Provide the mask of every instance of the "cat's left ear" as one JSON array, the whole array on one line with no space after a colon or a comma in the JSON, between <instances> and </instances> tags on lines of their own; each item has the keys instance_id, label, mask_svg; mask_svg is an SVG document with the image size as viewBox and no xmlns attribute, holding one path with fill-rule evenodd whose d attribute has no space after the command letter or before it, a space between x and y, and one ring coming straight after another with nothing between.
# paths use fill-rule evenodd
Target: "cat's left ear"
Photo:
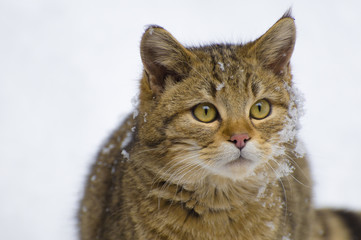
<instances>
[{"instance_id":1,"label":"cat's left ear","mask_svg":"<svg viewBox=\"0 0 361 240\"><path fill-rule=\"evenodd\" d=\"M165 80L169 78L169 81L178 81L185 77L189 73L190 67L190 62L193 56L193 54L183 46L168 32L164 29L158 26L150 26L143 35L141 42L141 56L145 71L147 75L150 88L155 95L159 95L164 89L166 83Z\"/></svg>"},{"instance_id":2,"label":"cat's left ear","mask_svg":"<svg viewBox=\"0 0 361 240\"><path fill-rule=\"evenodd\" d=\"M273 25L266 33L256 40L250 50L251 54L256 56L256 59L264 66L272 70L275 74L280 75L287 72L289 65L290 59L292 55L294 49L296 36L296 29L293 17L291 15L290 10L284 14L282 18Z\"/></svg>"}]
</instances>

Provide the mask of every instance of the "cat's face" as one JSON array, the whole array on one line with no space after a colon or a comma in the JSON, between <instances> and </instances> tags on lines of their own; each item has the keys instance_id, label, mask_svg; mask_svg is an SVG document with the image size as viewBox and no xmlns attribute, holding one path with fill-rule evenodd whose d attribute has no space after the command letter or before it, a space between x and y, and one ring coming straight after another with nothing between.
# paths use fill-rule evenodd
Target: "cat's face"
<instances>
[{"instance_id":1,"label":"cat's face","mask_svg":"<svg viewBox=\"0 0 361 240\"><path fill-rule=\"evenodd\" d=\"M293 49L294 39L294 32L287 29L294 26L289 24L291 20L287 17L286 21L280 20L266 35L266 41L257 44L262 38L255 42L244 46L228 45L217 45L201 48L185 49L162 29L151 29L148 37L155 41L150 43L159 46L159 50L153 45L151 50L147 49L147 36L143 37L143 60L147 74L146 74L149 91L148 104L144 103L142 111L147 113L147 120L142 127L148 130L142 132L150 142L156 142L157 148L166 149L164 157L160 158L163 173L174 181L191 182L213 175L235 180L241 180L253 175L258 171L262 173L266 168L276 170L277 166L284 163L277 162L277 157L284 152L285 144L283 133L284 125L290 123L290 99L289 86L291 77L288 64ZM277 28L280 23L284 25L285 30L293 34L282 49L275 43L269 42L267 34L280 34ZM272 46L280 52L279 56L268 56L274 51L268 52ZM158 30L160 35L154 40L154 36ZM159 37L166 38L163 43ZM158 51L158 55L152 51Z\"/></svg>"}]
</instances>

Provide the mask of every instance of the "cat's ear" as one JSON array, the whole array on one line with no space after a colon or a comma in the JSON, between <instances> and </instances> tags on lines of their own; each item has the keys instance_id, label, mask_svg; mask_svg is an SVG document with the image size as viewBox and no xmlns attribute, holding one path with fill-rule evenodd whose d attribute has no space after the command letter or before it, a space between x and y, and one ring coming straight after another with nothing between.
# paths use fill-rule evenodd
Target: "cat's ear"
<instances>
[{"instance_id":1,"label":"cat's ear","mask_svg":"<svg viewBox=\"0 0 361 240\"><path fill-rule=\"evenodd\" d=\"M251 54L256 56L256 59L264 66L272 70L276 74L281 74L285 73L289 66L290 59L292 55L295 43L296 33L296 29L293 17L291 16L291 12L290 10L284 14L282 18L275 23L266 33L256 40L250 50Z\"/></svg>"},{"instance_id":2,"label":"cat's ear","mask_svg":"<svg viewBox=\"0 0 361 240\"><path fill-rule=\"evenodd\" d=\"M172 81L178 81L185 77L188 73L190 68L190 62L193 54L183 46L168 32L164 29L158 26L150 26L145 32L142 38L140 50L141 50L141 56L145 71L148 78L149 85L154 94L159 95L164 89L166 78L169 76Z\"/></svg>"}]
</instances>

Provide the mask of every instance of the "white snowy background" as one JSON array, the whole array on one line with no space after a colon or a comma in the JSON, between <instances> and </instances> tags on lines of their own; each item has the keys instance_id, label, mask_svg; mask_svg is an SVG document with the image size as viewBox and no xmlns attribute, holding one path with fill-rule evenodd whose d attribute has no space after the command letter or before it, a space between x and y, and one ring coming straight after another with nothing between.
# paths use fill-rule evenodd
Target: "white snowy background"
<instances>
[{"instance_id":1,"label":"white snowy background","mask_svg":"<svg viewBox=\"0 0 361 240\"><path fill-rule=\"evenodd\" d=\"M139 42L145 26L149 24L157 24L166 28L181 42L188 45L216 42L237 42L253 40L263 34L292 5L297 27L297 42L292 62L295 83L304 94L306 114L303 118L301 135L308 149L315 183L315 205L320 206L343 207L354 209L361 209L361 78L361 2L357 0L289 1L274 0L250 1L233 0L173 1L67 0L0 0L0 239L9 240L25 239L38 240L76 240L76 212L87 172L102 142L132 108L131 100L137 91L138 82L142 69L139 53Z\"/></svg>"}]
</instances>

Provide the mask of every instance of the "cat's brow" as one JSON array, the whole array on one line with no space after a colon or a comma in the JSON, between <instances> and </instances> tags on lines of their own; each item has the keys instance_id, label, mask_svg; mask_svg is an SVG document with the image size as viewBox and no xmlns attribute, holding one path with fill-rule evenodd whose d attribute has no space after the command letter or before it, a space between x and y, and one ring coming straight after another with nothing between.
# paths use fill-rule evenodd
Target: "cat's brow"
<instances>
[{"instance_id":1,"label":"cat's brow","mask_svg":"<svg viewBox=\"0 0 361 240\"><path fill-rule=\"evenodd\" d=\"M210 87L206 89L207 93L214 98L216 98L217 90L217 86L214 84L216 83L210 82Z\"/></svg>"},{"instance_id":2,"label":"cat's brow","mask_svg":"<svg viewBox=\"0 0 361 240\"><path fill-rule=\"evenodd\" d=\"M253 81L251 83L251 89L254 96L257 96L260 90L259 84Z\"/></svg>"}]
</instances>

